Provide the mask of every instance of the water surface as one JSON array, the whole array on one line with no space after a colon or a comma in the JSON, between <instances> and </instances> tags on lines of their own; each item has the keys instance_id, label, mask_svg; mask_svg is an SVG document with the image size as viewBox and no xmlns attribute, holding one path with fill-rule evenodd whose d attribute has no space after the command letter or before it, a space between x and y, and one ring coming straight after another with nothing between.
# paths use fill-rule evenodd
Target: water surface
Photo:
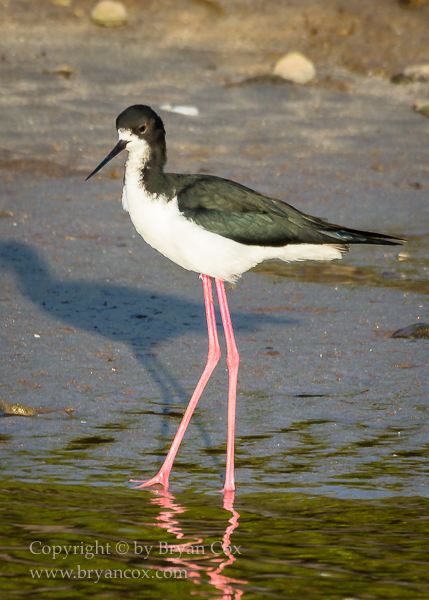
<instances>
[{"instance_id":1,"label":"water surface","mask_svg":"<svg viewBox=\"0 0 429 600\"><path fill-rule=\"evenodd\" d=\"M263 598L341 599L352 598L427 599L429 591L429 500L421 498L393 498L373 501L329 498L312 494L279 493L274 489L259 493L231 495L223 499L221 495L189 491L173 495L142 491L128 492L113 486L92 487L80 485L22 484L15 482L1 485L2 579L3 597L16 598L41 597L62 599L92 596L103 598L210 598L214 599Z\"/></svg>"}]
</instances>

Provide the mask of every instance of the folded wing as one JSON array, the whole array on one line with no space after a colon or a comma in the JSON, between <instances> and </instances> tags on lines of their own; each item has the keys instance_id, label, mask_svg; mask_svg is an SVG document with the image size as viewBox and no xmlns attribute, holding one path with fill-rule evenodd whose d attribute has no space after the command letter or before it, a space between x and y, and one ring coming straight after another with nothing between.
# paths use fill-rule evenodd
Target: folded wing
<instances>
[{"instance_id":1,"label":"folded wing","mask_svg":"<svg viewBox=\"0 0 429 600\"><path fill-rule=\"evenodd\" d=\"M342 227L305 214L282 201L265 196L234 182L212 176L194 176L185 186L176 188L179 209L185 217L207 230L246 245L281 247L290 244L329 244L337 246L345 246L358 243L393 245L401 244L406 240L386 235Z\"/></svg>"}]
</instances>

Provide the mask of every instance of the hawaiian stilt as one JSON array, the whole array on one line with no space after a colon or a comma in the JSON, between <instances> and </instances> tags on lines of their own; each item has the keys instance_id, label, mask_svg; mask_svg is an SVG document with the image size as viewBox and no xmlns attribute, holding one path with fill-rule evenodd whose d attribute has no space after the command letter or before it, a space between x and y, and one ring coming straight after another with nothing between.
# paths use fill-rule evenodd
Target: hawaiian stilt
<instances>
[{"instance_id":1,"label":"hawaiian stilt","mask_svg":"<svg viewBox=\"0 0 429 600\"><path fill-rule=\"evenodd\" d=\"M349 244L401 244L406 240L377 233L355 230L329 223L303 213L282 201L265 196L232 181L214 176L165 173L166 155L165 129L161 119L149 106L135 105L122 112L116 120L119 142L87 179L91 177L125 148L128 152L122 197L123 208L128 211L135 228L148 244L185 269L202 274L208 329L209 348L207 364L194 392L167 456L158 474L138 487L160 484L167 490L171 468L186 429L203 390L220 357L210 277L215 279L226 340L229 375L227 456L224 491L234 490L234 444L236 387L239 360L224 287L224 281L234 282L246 271L264 260L279 259L287 262L310 259L319 261L337 259L347 252Z\"/></svg>"}]
</instances>

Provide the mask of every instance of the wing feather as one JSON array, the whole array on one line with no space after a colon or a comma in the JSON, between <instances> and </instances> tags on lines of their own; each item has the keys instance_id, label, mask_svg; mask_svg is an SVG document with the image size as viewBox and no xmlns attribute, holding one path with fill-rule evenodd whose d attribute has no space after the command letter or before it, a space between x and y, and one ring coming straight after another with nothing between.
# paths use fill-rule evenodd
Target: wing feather
<instances>
[{"instance_id":1,"label":"wing feather","mask_svg":"<svg viewBox=\"0 0 429 600\"><path fill-rule=\"evenodd\" d=\"M246 245L281 247L290 244L321 244L346 245L352 243L394 244L403 243L401 239L381 234L350 229L326 222L301 212L285 202L265 196L237 183L213 176L196 176L189 179L189 175L184 186L177 186L176 190L179 209L185 217L207 230Z\"/></svg>"}]
</instances>

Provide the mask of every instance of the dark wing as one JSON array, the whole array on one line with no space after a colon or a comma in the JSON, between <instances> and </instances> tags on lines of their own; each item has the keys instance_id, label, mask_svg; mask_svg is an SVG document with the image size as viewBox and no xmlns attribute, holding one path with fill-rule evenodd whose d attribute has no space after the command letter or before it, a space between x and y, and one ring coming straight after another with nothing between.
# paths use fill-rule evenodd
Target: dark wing
<instances>
[{"instance_id":1,"label":"dark wing","mask_svg":"<svg viewBox=\"0 0 429 600\"><path fill-rule=\"evenodd\" d=\"M176 188L179 209L185 217L207 230L246 245L254 245L280 247L289 244L319 244L346 245L352 243L388 244L396 245L405 240L381 234L350 229L329 223L303 213L284 202L265 196L234 182L213 176L194 176L184 177L182 186L179 179Z\"/></svg>"}]
</instances>

